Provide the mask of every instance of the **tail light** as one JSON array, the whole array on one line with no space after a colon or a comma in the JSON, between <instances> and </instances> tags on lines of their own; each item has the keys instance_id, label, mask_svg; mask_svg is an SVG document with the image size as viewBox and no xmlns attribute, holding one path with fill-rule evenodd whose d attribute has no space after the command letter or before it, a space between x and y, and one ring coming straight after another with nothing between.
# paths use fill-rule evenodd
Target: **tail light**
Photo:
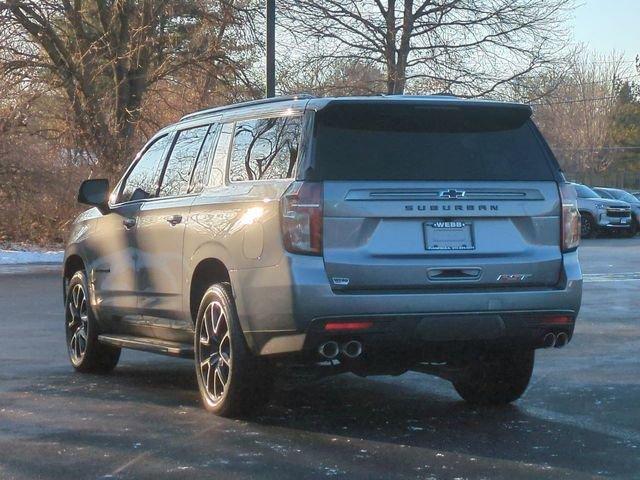
<instances>
[{"instance_id":1,"label":"tail light","mask_svg":"<svg viewBox=\"0 0 640 480\"><path fill-rule=\"evenodd\" d=\"M322 255L322 226L323 218L322 195L322 183L310 182L293 182L283 196L281 202L281 222L284 245L288 252L312 255Z\"/></svg>"},{"instance_id":2,"label":"tail light","mask_svg":"<svg viewBox=\"0 0 640 480\"><path fill-rule=\"evenodd\" d=\"M561 220L562 224L561 243L563 252L573 251L578 247L580 239L580 215L578 210L577 195L574 187L568 183L560 184L560 194L562 206L562 216Z\"/></svg>"}]
</instances>

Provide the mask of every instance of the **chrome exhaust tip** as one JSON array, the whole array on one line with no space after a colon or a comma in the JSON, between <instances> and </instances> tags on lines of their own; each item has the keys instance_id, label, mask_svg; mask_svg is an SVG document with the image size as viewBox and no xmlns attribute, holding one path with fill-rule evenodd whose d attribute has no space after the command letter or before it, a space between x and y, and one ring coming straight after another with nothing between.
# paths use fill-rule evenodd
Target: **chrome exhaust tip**
<instances>
[{"instance_id":1,"label":"chrome exhaust tip","mask_svg":"<svg viewBox=\"0 0 640 480\"><path fill-rule=\"evenodd\" d=\"M340 348L337 342L333 341L329 341L320 345L318 349L319 354L326 359L331 360L336 358L340 352Z\"/></svg>"},{"instance_id":2,"label":"chrome exhaust tip","mask_svg":"<svg viewBox=\"0 0 640 480\"><path fill-rule=\"evenodd\" d=\"M565 346L568 342L569 338L567 334L563 332L560 332L556 337L555 345L553 345L557 348L561 348Z\"/></svg>"},{"instance_id":3,"label":"chrome exhaust tip","mask_svg":"<svg viewBox=\"0 0 640 480\"><path fill-rule=\"evenodd\" d=\"M344 355L349 358L356 358L361 355L363 350L363 346L361 342L356 340L352 340L343 344L341 350Z\"/></svg>"},{"instance_id":4,"label":"chrome exhaust tip","mask_svg":"<svg viewBox=\"0 0 640 480\"><path fill-rule=\"evenodd\" d=\"M543 337L543 341L542 343L544 348L550 348L555 346L557 341L556 336L553 332L549 332Z\"/></svg>"}]
</instances>

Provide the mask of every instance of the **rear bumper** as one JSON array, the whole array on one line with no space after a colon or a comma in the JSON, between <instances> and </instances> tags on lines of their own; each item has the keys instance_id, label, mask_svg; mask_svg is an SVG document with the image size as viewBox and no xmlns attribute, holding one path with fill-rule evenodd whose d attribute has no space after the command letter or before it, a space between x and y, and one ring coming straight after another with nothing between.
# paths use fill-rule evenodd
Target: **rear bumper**
<instances>
[{"instance_id":1,"label":"rear bumper","mask_svg":"<svg viewBox=\"0 0 640 480\"><path fill-rule=\"evenodd\" d=\"M537 289L463 290L443 292L397 292L337 293L331 289L321 257L287 255L279 265L267 268L231 271L231 278L239 316L250 347L255 353L265 355L298 352L315 348L319 329L326 319L365 318L372 320L376 326L372 334L386 333L375 337L382 342L404 339L417 343L462 341L480 339L528 338L541 328L540 317L546 314L563 314L575 319L581 307L582 279L576 251L563 256L563 278L556 288ZM566 326L567 330L573 331L572 324Z\"/></svg>"}]
</instances>

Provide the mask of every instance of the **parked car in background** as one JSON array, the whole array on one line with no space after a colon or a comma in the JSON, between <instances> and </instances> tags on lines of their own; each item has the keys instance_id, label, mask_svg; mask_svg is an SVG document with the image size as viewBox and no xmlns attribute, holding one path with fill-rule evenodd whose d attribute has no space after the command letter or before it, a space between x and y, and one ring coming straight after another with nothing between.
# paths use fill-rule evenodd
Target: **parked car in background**
<instances>
[{"instance_id":1,"label":"parked car in background","mask_svg":"<svg viewBox=\"0 0 640 480\"><path fill-rule=\"evenodd\" d=\"M64 272L67 345L71 363L80 372L105 372L117 366L121 347L192 358L203 403L207 409L222 416L248 413L267 400L272 381L288 369L318 375L352 372L364 376L420 371L449 379L463 399L474 403L504 404L518 399L529 385L537 348L565 346L571 338L580 306L582 281L577 252L580 224L576 195L532 120L529 105L463 100L440 96L408 97L282 98L226 106L190 114L154 135L113 190L106 180L91 179L82 184L78 201L95 207L77 217L67 244Z\"/></svg>"},{"instance_id":2,"label":"parked car in background","mask_svg":"<svg viewBox=\"0 0 640 480\"><path fill-rule=\"evenodd\" d=\"M602 197L596 191L582 184L573 184L576 190L578 197L578 206L581 216L581 237L586 238L593 237L602 231L613 231L623 235L629 235L633 234L633 225L631 207L627 202Z\"/></svg>"},{"instance_id":3,"label":"parked car in background","mask_svg":"<svg viewBox=\"0 0 640 480\"><path fill-rule=\"evenodd\" d=\"M620 200L630 204L632 212L633 227L632 228L634 234L638 232L640 225L640 198L638 198L632 194L624 190L615 188L605 187L595 187L592 189L605 198Z\"/></svg>"}]
</instances>

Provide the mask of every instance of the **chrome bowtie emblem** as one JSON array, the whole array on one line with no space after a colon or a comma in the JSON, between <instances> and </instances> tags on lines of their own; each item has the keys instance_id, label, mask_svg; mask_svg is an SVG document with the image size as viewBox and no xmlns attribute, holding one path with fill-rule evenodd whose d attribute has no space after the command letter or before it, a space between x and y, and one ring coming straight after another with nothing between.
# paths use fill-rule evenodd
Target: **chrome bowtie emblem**
<instances>
[{"instance_id":1,"label":"chrome bowtie emblem","mask_svg":"<svg viewBox=\"0 0 640 480\"><path fill-rule=\"evenodd\" d=\"M438 196L445 198L461 198L465 196L466 192L454 189L450 189L448 190L440 191Z\"/></svg>"}]
</instances>

